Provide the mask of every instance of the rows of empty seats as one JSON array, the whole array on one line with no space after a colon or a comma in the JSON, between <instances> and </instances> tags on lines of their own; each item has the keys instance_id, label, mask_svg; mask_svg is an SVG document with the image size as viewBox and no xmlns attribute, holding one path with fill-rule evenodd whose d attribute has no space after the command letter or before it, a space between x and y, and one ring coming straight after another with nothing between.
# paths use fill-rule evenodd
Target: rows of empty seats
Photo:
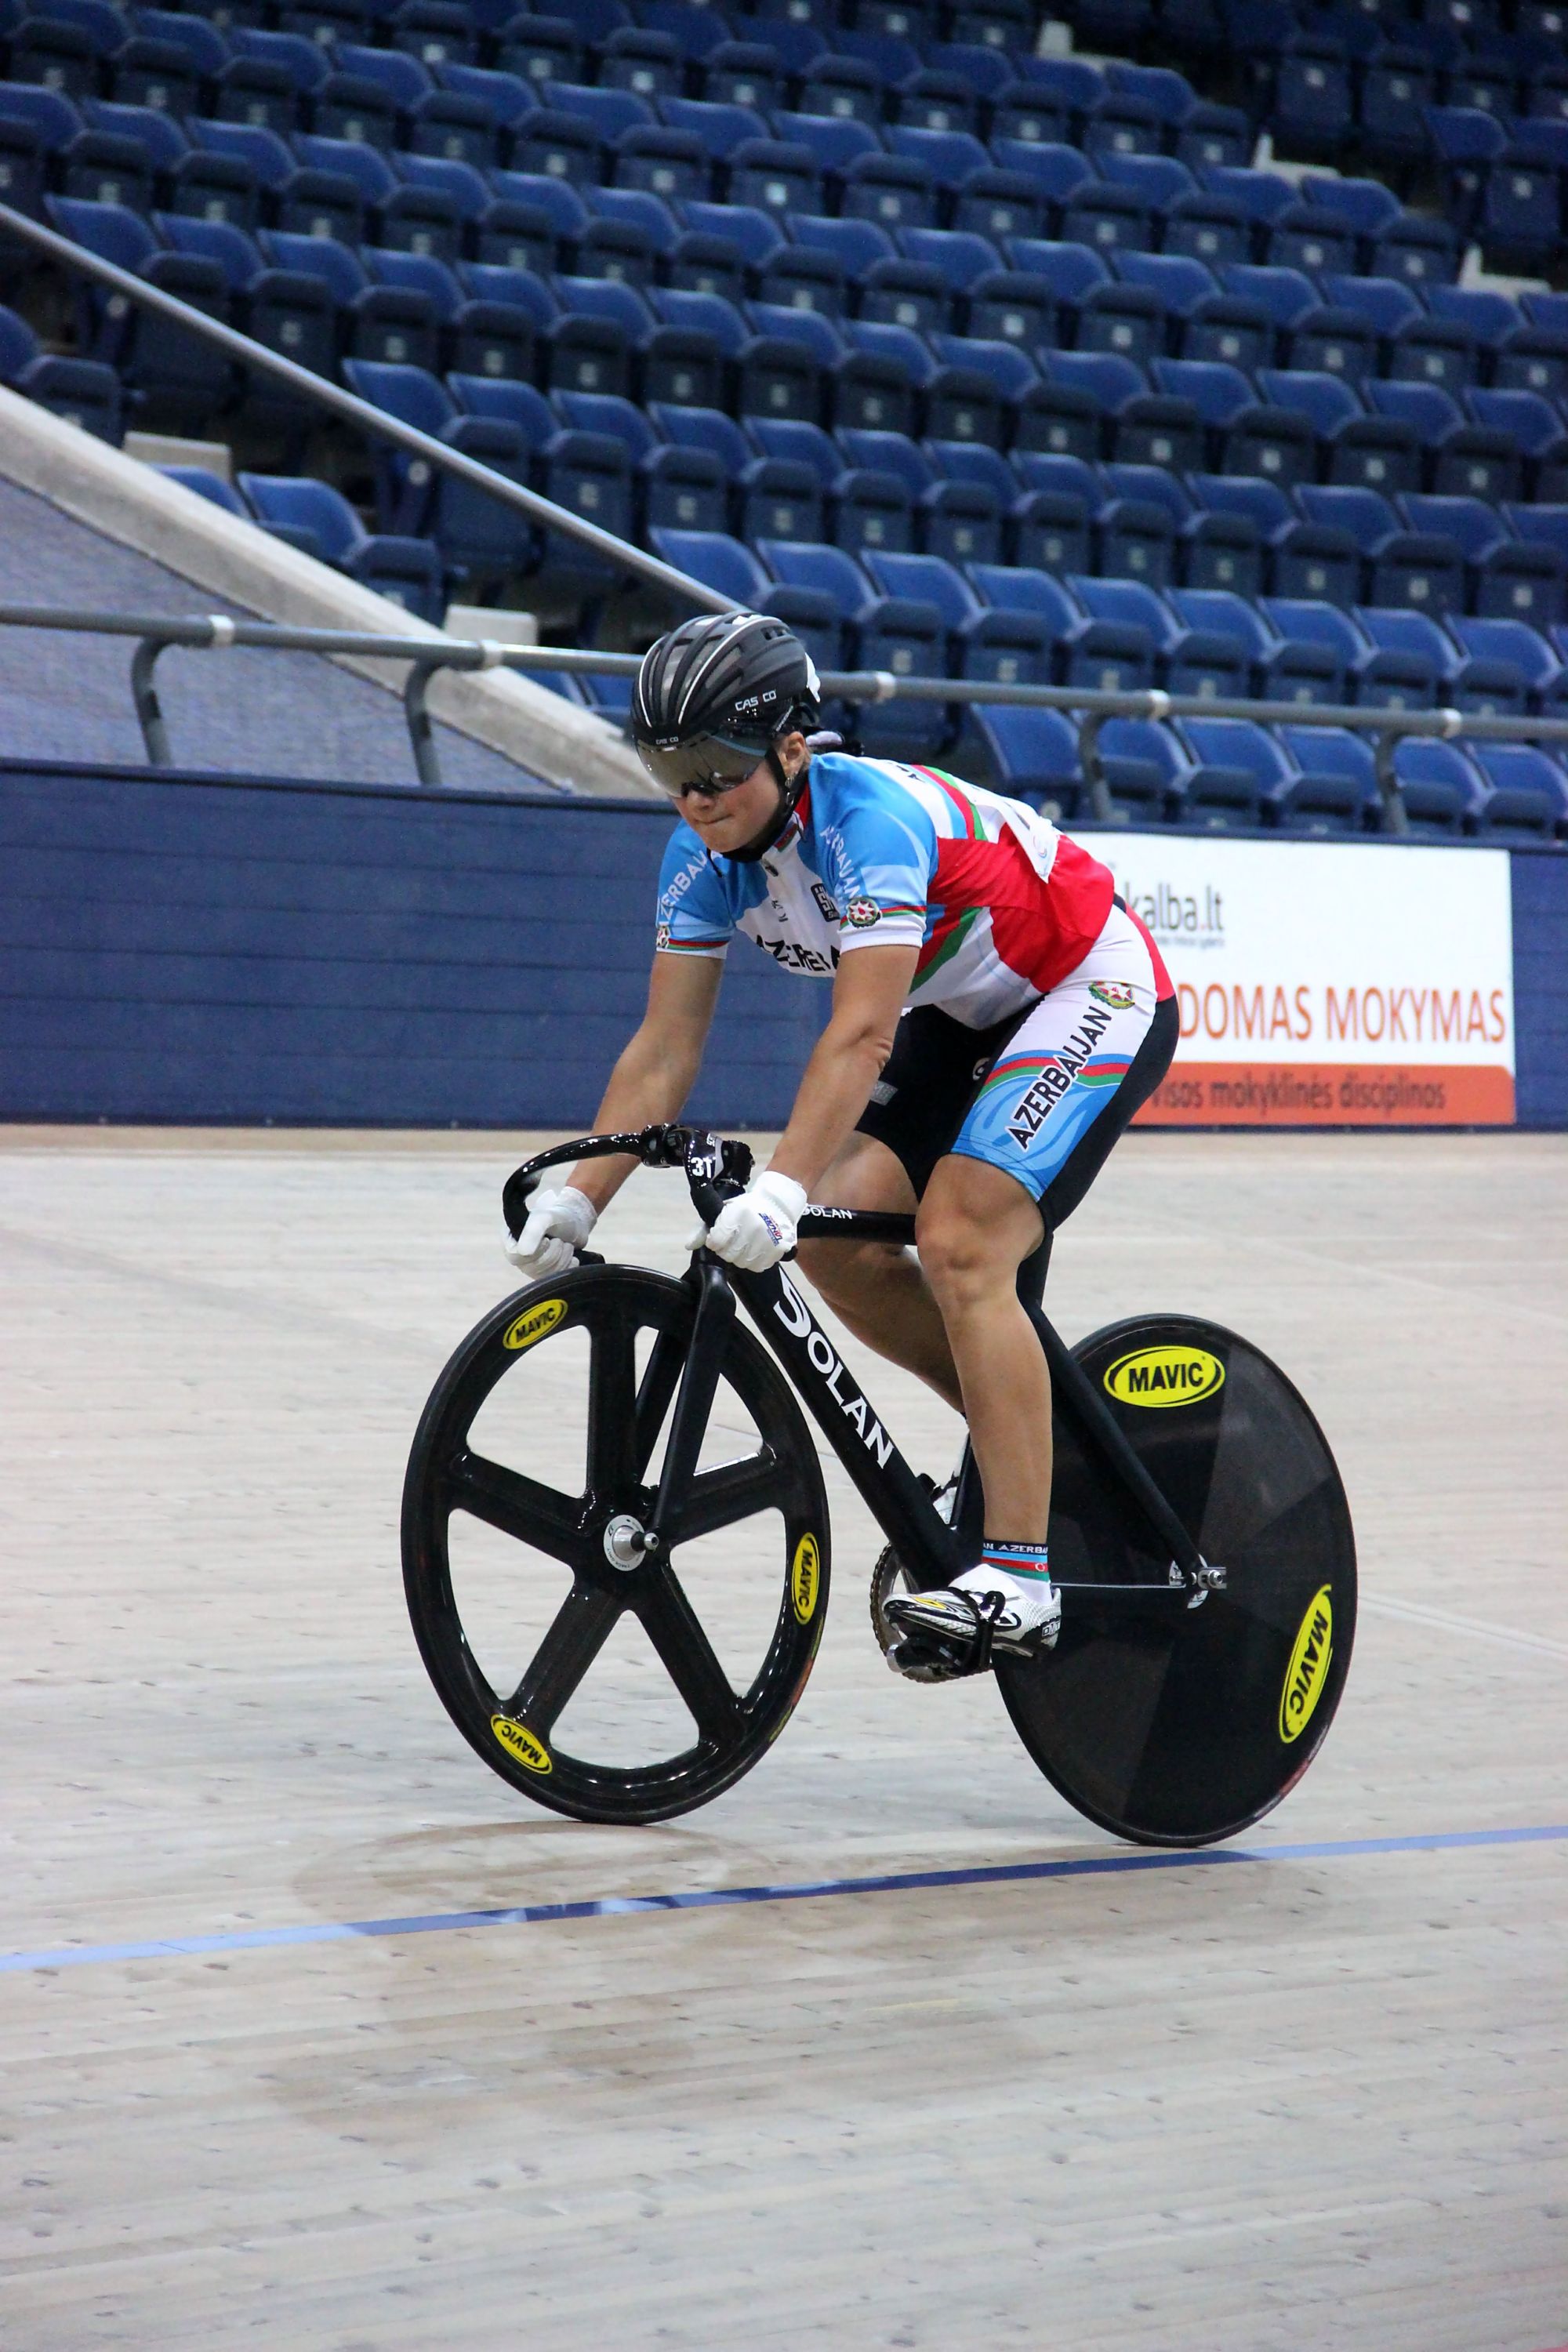
<instances>
[{"instance_id":1,"label":"rows of empty seats","mask_svg":"<svg viewBox=\"0 0 1568 2352\"><path fill-rule=\"evenodd\" d=\"M1066 0L1066 7L1091 45L1139 48L1224 74L1250 121L1268 130L1276 152L1289 157L1381 172L1406 189L1435 178L1452 224L1498 268L1550 268L1562 244L1568 194L1568 14L1557 0L1522 0L1508 10L1486 0L1342 0L1342 5L1292 5L1292 0Z\"/></svg>"},{"instance_id":2,"label":"rows of empty seats","mask_svg":"<svg viewBox=\"0 0 1568 2352\"><path fill-rule=\"evenodd\" d=\"M70 237L739 600L782 612L827 667L1394 709L1439 705L1516 718L1568 714L1568 293L1458 284L1465 237L1484 232L1485 188L1423 183L1447 116L1480 109L1461 72L1481 51L1438 11L1295 10L1279 0L1079 0L1080 30L1142 62L1037 54L1034 0L773 0L743 14L670 0L591 0L557 17L497 0L224 0L200 11L0 0L0 184ZM429 615L448 593L525 598L587 642L625 581L611 562L389 445L359 510L301 472L310 410L186 331L82 284L69 356L0 312L0 377L113 438L126 423L222 429L289 469L189 486ZM1115 806L1150 821L1345 829L1376 823L1383 803L1366 740L1219 719L1102 736ZM1054 714L922 698L856 715L879 748L958 758L1082 815L1076 730ZM1547 840L1568 830L1568 784L1552 754L1411 742L1398 767L1421 828ZM1363 133L1405 48L1424 56L1402 196L1381 179L1253 167L1258 131L1307 158L1402 168ZM1531 109L1551 129L1552 78L1519 9L1499 34L1519 68L1494 121ZM1291 126L1316 105L1312 34L1342 54L1332 137ZM617 716L626 686L600 677L560 688Z\"/></svg>"}]
</instances>

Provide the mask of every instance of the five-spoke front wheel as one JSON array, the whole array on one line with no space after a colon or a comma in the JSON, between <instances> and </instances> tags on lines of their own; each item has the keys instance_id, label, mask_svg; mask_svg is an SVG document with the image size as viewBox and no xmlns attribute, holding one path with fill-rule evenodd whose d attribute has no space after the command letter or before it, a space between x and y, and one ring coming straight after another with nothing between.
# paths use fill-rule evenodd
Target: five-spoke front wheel
<instances>
[{"instance_id":1,"label":"five-spoke front wheel","mask_svg":"<svg viewBox=\"0 0 1568 2352\"><path fill-rule=\"evenodd\" d=\"M695 1310L689 1285L625 1266L583 1267L503 1301L462 1343L437 1382L414 1440L404 1493L403 1549L407 1604L425 1664L453 1721L490 1768L539 1803L584 1819L642 1822L668 1817L711 1800L755 1763L798 1703L820 1639L828 1586L828 1516L816 1452L784 1377L752 1333L731 1322L697 1470L654 1549L645 1542Z\"/></svg>"}]
</instances>

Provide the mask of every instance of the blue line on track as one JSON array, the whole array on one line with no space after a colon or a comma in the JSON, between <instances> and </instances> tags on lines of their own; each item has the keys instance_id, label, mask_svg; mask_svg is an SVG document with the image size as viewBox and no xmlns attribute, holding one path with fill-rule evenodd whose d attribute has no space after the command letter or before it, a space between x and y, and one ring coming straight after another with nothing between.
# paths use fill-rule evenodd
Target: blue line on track
<instances>
[{"instance_id":1,"label":"blue line on track","mask_svg":"<svg viewBox=\"0 0 1568 2352\"><path fill-rule=\"evenodd\" d=\"M500 1927L530 1926L604 1917L868 1894L896 1893L1244 1864L1290 1862L1528 1844L1568 1840L1568 1823L1253 1847L1214 1847L1197 1850L1119 1851L1073 1859L690 1891L643 1896L614 1896L519 1906L340 1922L321 1922L119 1944L69 1946L54 1949L0 1954L0 1973L50 1970L83 1965L139 1961Z\"/></svg>"}]
</instances>

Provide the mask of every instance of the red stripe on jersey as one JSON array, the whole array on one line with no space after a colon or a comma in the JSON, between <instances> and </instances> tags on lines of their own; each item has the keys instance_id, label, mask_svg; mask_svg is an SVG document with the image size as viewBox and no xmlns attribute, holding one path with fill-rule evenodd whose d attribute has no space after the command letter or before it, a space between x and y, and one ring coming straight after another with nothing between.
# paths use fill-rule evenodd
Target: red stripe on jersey
<instances>
[{"instance_id":1,"label":"red stripe on jersey","mask_svg":"<svg viewBox=\"0 0 1568 2352\"><path fill-rule=\"evenodd\" d=\"M1142 937L1148 950L1154 974L1156 1003L1163 1003L1175 994L1174 985L1152 937L1145 924L1131 908L1128 907L1126 910L1131 920Z\"/></svg>"},{"instance_id":2,"label":"red stripe on jersey","mask_svg":"<svg viewBox=\"0 0 1568 2352\"><path fill-rule=\"evenodd\" d=\"M1110 870L1066 835L1059 836L1049 879L1041 878L1016 836L1005 826L1000 841L941 840L930 891L931 900L943 906L949 918L974 907L990 911L994 949L1006 965L1044 995L1076 969L1098 940L1112 906L1113 882Z\"/></svg>"}]
</instances>

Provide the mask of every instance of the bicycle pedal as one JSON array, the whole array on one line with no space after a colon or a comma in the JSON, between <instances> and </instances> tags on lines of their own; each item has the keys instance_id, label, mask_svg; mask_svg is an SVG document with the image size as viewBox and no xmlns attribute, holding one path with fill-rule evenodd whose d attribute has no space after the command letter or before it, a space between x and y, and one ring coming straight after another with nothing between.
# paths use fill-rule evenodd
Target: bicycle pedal
<instances>
[{"instance_id":1,"label":"bicycle pedal","mask_svg":"<svg viewBox=\"0 0 1568 2352\"><path fill-rule=\"evenodd\" d=\"M964 1678L975 1670L972 1667L958 1664L925 1644L907 1638L887 1647L883 1654L889 1667L905 1679L925 1685L943 1683Z\"/></svg>"},{"instance_id":2,"label":"bicycle pedal","mask_svg":"<svg viewBox=\"0 0 1568 2352\"><path fill-rule=\"evenodd\" d=\"M897 1670L910 1678L929 1681L948 1681L970 1677L988 1671L992 1663L991 1645L978 1630L973 1638L956 1632L949 1637L922 1625L910 1628L884 1653ZM896 1600L888 1610L889 1620L897 1631L900 1612Z\"/></svg>"}]
</instances>

